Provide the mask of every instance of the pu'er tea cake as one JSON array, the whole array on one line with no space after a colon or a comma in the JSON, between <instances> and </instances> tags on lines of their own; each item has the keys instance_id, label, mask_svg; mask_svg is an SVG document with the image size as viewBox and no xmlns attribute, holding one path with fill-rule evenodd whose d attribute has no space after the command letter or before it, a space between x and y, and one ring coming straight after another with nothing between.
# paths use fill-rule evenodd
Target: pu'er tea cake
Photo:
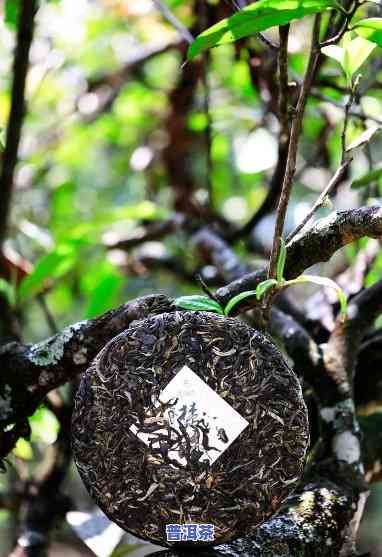
<instances>
[{"instance_id":1,"label":"pu'er tea cake","mask_svg":"<svg viewBox=\"0 0 382 557\"><path fill-rule=\"evenodd\" d=\"M210 313L185 311L159 315L135 322L125 331L110 341L94 360L82 379L76 398L72 426L73 450L80 474L90 493L104 512L121 527L139 537L167 546L174 544L216 544L253 533L257 526L273 515L301 477L309 436L306 409L298 380L276 347L263 335L240 321Z\"/></svg>"}]
</instances>

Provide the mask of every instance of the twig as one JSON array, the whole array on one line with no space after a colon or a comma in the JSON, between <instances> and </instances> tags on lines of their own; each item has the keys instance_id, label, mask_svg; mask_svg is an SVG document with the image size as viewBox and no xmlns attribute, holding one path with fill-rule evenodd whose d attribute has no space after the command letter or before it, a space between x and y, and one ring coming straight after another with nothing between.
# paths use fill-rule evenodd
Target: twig
<instances>
[{"instance_id":1,"label":"twig","mask_svg":"<svg viewBox=\"0 0 382 557\"><path fill-rule=\"evenodd\" d=\"M40 306L43 313L48 326L52 335L58 333L58 328L53 315L47 303L44 293L40 293L37 297L37 300Z\"/></svg>"},{"instance_id":2,"label":"twig","mask_svg":"<svg viewBox=\"0 0 382 557\"><path fill-rule=\"evenodd\" d=\"M334 100L317 91L312 91L311 96L317 99L330 104L345 111L346 106L340 102ZM349 109L349 115L357 118L363 121L370 120L382 126L382 119L378 118L377 117L353 110Z\"/></svg>"},{"instance_id":3,"label":"twig","mask_svg":"<svg viewBox=\"0 0 382 557\"><path fill-rule=\"evenodd\" d=\"M268 193L262 204L242 228L234 232L230 239L237 240L251 233L258 222L269 212L274 208L278 198L282 181L284 175L288 152L289 136L288 90L288 51L289 25L279 27L280 43L280 47L278 48L279 84L279 116L280 126L278 146L278 158L276 166L269 184Z\"/></svg>"},{"instance_id":4,"label":"twig","mask_svg":"<svg viewBox=\"0 0 382 557\"><path fill-rule=\"evenodd\" d=\"M33 38L34 24L34 16L37 9L38 0L30 0L20 3L20 12L18 24L17 41L13 66L13 80L11 96L11 105L7 128L2 168L0 178L0 247L5 239L7 231L14 177L14 173L18 158L18 153L22 127L25 114L25 87L29 61L29 53Z\"/></svg>"},{"instance_id":5,"label":"twig","mask_svg":"<svg viewBox=\"0 0 382 557\"><path fill-rule=\"evenodd\" d=\"M204 89L204 113L206 118L205 135L206 163L206 178L208 197L208 207L212 210L214 206L212 180L212 154L211 150L212 146L212 120L210 108L210 88L208 76L208 70L210 57L208 52L204 54L204 65L202 73L202 78Z\"/></svg>"},{"instance_id":6,"label":"twig","mask_svg":"<svg viewBox=\"0 0 382 557\"><path fill-rule=\"evenodd\" d=\"M264 35L264 34L260 32L256 34L256 35L263 44L264 44L272 50L274 51L278 51L280 47L276 44L272 42L269 38Z\"/></svg>"},{"instance_id":7,"label":"twig","mask_svg":"<svg viewBox=\"0 0 382 557\"><path fill-rule=\"evenodd\" d=\"M178 32L190 45L194 41L194 37L190 32L178 19L167 6L163 4L161 0L152 0L152 1L158 10L163 16Z\"/></svg>"},{"instance_id":8,"label":"twig","mask_svg":"<svg viewBox=\"0 0 382 557\"><path fill-rule=\"evenodd\" d=\"M346 172L347 169L351 163L352 159L343 161L340 166L335 173L310 210L299 225L289 234L286 240L287 246L291 241L306 225L317 211L319 209L325 204L326 199L341 181Z\"/></svg>"},{"instance_id":9,"label":"twig","mask_svg":"<svg viewBox=\"0 0 382 557\"><path fill-rule=\"evenodd\" d=\"M216 297L205 282L200 274L196 275L196 277L197 280L200 284L202 289L210 298L218 303L219 303Z\"/></svg>"},{"instance_id":10,"label":"twig","mask_svg":"<svg viewBox=\"0 0 382 557\"><path fill-rule=\"evenodd\" d=\"M289 131L288 97L288 85L289 81L288 76L288 45L290 25L289 24L284 26L279 26L280 45L278 61L279 67L279 110L281 130L280 140L284 142L284 143L288 141Z\"/></svg>"},{"instance_id":11,"label":"twig","mask_svg":"<svg viewBox=\"0 0 382 557\"><path fill-rule=\"evenodd\" d=\"M349 122L350 110L353 103L355 91L351 89L348 100L345 106L344 123L342 132L341 137L341 151L342 161L345 159L346 155L346 139L348 126Z\"/></svg>"},{"instance_id":12,"label":"twig","mask_svg":"<svg viewBox=\"0 0 382 557\"><path fill-rule=\"evenodd\" d=\"M314 76L315 67L320 54L319 45L319 38L320 30L321 16L319 13L315 18L314 23L311 48L308 64L303 84L300 93L292 125L288 153L287 165L277 210L275 230L268 272L268 277L273 279L276 275L276 268L280 245L280 240L282 236L287 209L289 202L295 172L298 147L303 118L308 97Z\"/></svg>"},{"instance_id":13,"label":"twig","mask_svg":"<svg viewBox=\"0 0 382 557\"><path fill-rule=\"evenodd\" d=\"M351 9L350 8L348 12L344 7L343 13L345 18L340 28L333 37L327 39L320 44L320 48L338 43L347 31L350 23L352 19L360 5L360 1L356 1ZM338 1L338 7L342 6Z\"/></svg>"},{"instance_id":14,"label":"twig","mask_svg":"<svg viewBox=\"0 0 382 557\"><path fill-rule=\"evenodd\" d=\"M311 209L302 221L289 235L286 240L287 244L300 232L311 219L316 212L324 205L326 200L342 180L347 170L353 159L347 155L346 136L349 122L350 110L353 103L357 87L357 83L354 83L351 88L349 97L345 107L344 123L341 138L341 164L327 185L321 193Z\"/></svg>"}]
</instances>

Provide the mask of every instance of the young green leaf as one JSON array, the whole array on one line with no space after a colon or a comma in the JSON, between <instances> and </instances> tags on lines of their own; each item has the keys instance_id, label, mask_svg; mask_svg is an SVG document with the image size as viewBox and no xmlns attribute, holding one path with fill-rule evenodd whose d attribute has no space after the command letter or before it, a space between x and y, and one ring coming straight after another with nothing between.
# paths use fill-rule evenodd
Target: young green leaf
<instances>
[{"instance_id":1,"label":"young green leaf","mask_svg":"<svg viewBox=\"0 0 382 557\"><path fill-rule=\"evenodd\" d=\"M13 455L23 460L28 461L33 459L33 451L30 443L24 439L23 438L19 438L12 452Z\"/></svg>"},{"instance_id":2,"label":"young green leaf","mask_svg":"<svg viewBox=\"0 0 382 557\"><path fill-rule=\"evenodd\" d=\"M283 286L289 286L294 284L307 283L311 283L330 288L335 289L340 303L341 313L344 316L346 316L347 310L347 301L346 296L344 292L337 283L330 279L326 277L322 277L313 275L302 275L295 279L286 282Z\"/></svg>"},{"instance_id":3,"label":"young green leaf","mask_svg":"<svg viewBox=\"0 0 382 557\"><path fill-rule=\"evenodd\" d=\"M323 47L321 50L322 53L340 63L341 67L343 67L345 54L345 50L343 47L336 45L328 45L330 46Z\"/></svg>"},{"instance_id":4,"label":"young green leaf","mask_svg":"<svg viewBox=\"0 0 382 557\"><path fill-rule=\"evenodd\" d=\"M378 46L382 47L382 18L368 18L356 22L352 29L359 35L367 40L377 44Z\"/></svg>"},{"instance_id":5,"label":"young green leaf","mask_svg":"<svg viewBox=\"0 0 382 557\"><path fill-rule=\"evenodd\" d=\"M259 0L257 3L253 3L236 13L232 16L217 23L200 34L190 46L187 54L188 59L192 59L199 54L211 48L222 44L231 43L243 38L265 30L275 26L284 25L294 20L330 9L338 9L336 0Z\"/></svg>"},{"instance_id":6,"label":"young green leaf","mask_svg":"<svg viewBox=\"0 0 382 557\"><path fill-rule=\"evenodd\" d=\"M278 282L282 282L284 278L284 271L286 260L286 255L287 255L285 242L283 238L281 238L280 241L280 249L277 264L276 274Z\"/></svg>"},{"instance_id":7,"label":"young green leaf","mask_svg":"<svg viewBox=\"0 0 382 557\"><path fill-rule=\"evenodd\" d=\"M367 59L375 48L375 44L359 36L351 41L349 33L345 35L342 46L332 45L325 47L321 49L323 53L339 62L345 73L350 83L353 76Z\"/></svg>"},{"instance_id":8,"label":"young green leaf","mask_svg":"<svg viewBox=\"0 0 382 557\"><path fill-rule=\"evenodd\" d=\"M367 185L377 180L382 177L382 165L378 165L380 166L378 167L372 171L369 172L357 179L352 181L351 188L354 189L358 189Z\"/></svg>"},{"instance_id":9,"label":"young green leaf","mask_svg":"<svg viewBox=\"0 0 382 557\"><path fill-rule=\"evenodd\" d=\"M217 313L224 315L223 309L219 303L206 296L200 295L193 295L189 296L184 296L180 297L175 300L175 305L183 309L194 311L209 311Z\"/></svg>"},{"instance_id":10,"label":"young green leaf","mask_svg":"<svg viewBox=\"0 0 382 557\"><path fill-rule=\"evenodd\" d=\"M256 296L256 290L252 290L250 291L246 291L239 294L235 296L229 301L224 309L224 313L227 317L229 315L233 308L237 305L243 300L247 298Z\"/></svg>"},{"instance_id":11,"label":"young green leaf","mask_svg":"<svg viewBox=\"0 0 382 557\"><path fill-rule=\"evenodd\" d=\"M373 43L361 37L358 37L353 40L349 41L345 48L345 54L343 62L343 68L349 80L350 80L357 71L367 59L375 48L377 46Z\"/></svg>"},{"instance_id":12,"label":"young green leaf","mask_svg":"<svg viewBox=\"0 0 382 557\"><path fill-rule=\"evenodd\" d=\"M268 279L264 281L260 283L259 283L256 289L256 296L259 301L263 295L272 287L278 284L278 281L275 279Z\"/></svg>"}]
</instances>

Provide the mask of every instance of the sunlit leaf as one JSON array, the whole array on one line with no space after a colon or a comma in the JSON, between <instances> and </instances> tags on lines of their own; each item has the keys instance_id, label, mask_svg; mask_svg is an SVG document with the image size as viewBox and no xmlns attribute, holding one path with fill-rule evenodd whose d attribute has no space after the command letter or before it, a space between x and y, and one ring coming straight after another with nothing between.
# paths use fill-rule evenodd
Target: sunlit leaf
<instances>
[{"instance_id":1,"label":"sunlit leaf","mask_svg":"<svg viewBox=\"0 0 382 557\"><path fill-rule=\"evenodd\" d=\"M354 25L352 29L359 35L364 38L375 43L382 48L382 18L367 18L359 21Z\"/></svg>"},{"instance_id":2,"label":"sunlit leaf","mask_svg":"<svg viewBox=\"0 0 382 557\"><path fill-rule=\"evenodd\" d=\"M55 442L59 429L59 422L52 412L46 408L40 407L29 419L31 430L31 440L34 442L42 442L46 444L51 444Z\"/></svg>"},{"instance_id":3,"label":"sunlit leaf","mask_svg":"<svg viewBox=\"0 0 382 557\"><path fill-rule=\"evenodd\" d=\"M328 45L330 46L323 47L321 50L322 53L331 58L332 58L338 62L343 66L345 54L345 49L340 46L336 45Z\"/></svg>"},{"instance_id":4,"label":"sunlit leaf","mask_svg":"<svg viewBox=\"0 0 382 557\"><path fill-rule=\"evenodd\" d=\"M253 3L236 13L232 16L217 23L200 34L190 46L188 52L188 59L192 59L202 52L219 45L234 42L241 38L249 36L272 27L286 24L294 20L329 9L335 9L337 6L335 0L259 0L257 3Z\"/></svg>"},{"instance_id":5,"label":"sunlit leaf","mask_svg":"<svg viewBox=\"0 0 382 557\"><path fill-rule=\"evenodd\" d=\"M224 314L223 310L219 303L218 303L207 296L199 295L192 295L190 296L184 296L177 298L174 302L176 306L186 310L199 311L209 311L221 314Z\"/></svg>"},{"instance_id":6,"label":"sunlit leaf","mask_svg":"<svg viewBox=\"0 0 382 557\"><path fill-rule=\"evenodd\" d=\"M313 275L302 275L295 279L288 281L283 285L288 286L295 284L306 283L311 283L330 288L334 289L336 291L340 305L342 315L346 317L347 309L347 301L346 296L344 292L338 284L334 281L326 277L322 277Z\"/></svg>"},{"instance_id":7,"label":"sunlit leaf","mask_svg":"<svg viewBox=\"0 0 382 557\"><path fill-rule=\"evenodd\" d=\"M367 59L374 50L376 46L375 44L361 37L358 37L348 43L345 48L345 54L343 62L343 67L346 74L350 79L352 77Z\"/></svg>"},{"instance_id":8,"label":"sunlit leaf","mask_svg":"<svg viewBox=\"0 0 382 557\"><path fill-rule=\"evenodd\" d=\"M22 438L20 438L17 442L15 447L12 452L13 455L23 460L32 460L33 458L33 451L30 443L26 440Z\"/></svg>"},{"instance_id":9,"label":"sunlit leaf","mask_svg":"<svg viewBox=\"0 0 382 557\"><path fill-rule=\"evenodd\" d=\"M343 46L335 45L330 45L321 49L323 53L339 62L345 73L349 81L351 81L352 77L368 58L375 48L375 44L361 37L358 37L352 40L350 38L350 33L344 36L347 37L347 40L343 39Z\"/></svg>"}]
</instances>

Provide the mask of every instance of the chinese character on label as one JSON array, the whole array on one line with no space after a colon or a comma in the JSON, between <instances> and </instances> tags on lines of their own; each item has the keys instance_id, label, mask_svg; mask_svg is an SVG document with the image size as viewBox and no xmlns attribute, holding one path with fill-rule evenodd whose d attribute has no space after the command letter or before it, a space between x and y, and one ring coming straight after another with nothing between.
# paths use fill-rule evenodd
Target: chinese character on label
<instances>
[{"instance_id":1,"label":"chinese character on label","mask_svg":"<svg viewBox=\"0 0 382 557\"><path fill-rule=\"evenodd\" d=\"M182 539L182 526L179 524L168 524L167 526L166 524L166 529L167 541L181 541Z\"/></svg>"},{"instance_id":2,"label":"chinese character on label","mask_svg":"<svg viewBox=\"0 0 382 557\"><path fill-rule=\"evenodd\" d=\"M214 524L195 524L191 523L182 525L180 524L170 524L166 525L166 529L167 541L212 541L215 539L214 532Z\"/></svg>"},{"instance_id":3,"label":"chinese character on label","mask_svg":"<svg viewBox=\"0 0 382 557\"><path fill-rule=\"evenodd\" d=\"M211 524L201 524L199 525L198 534L198 539L202 541L213 541L214 539L214 526Z\"/></svg>"}]
</instances>

